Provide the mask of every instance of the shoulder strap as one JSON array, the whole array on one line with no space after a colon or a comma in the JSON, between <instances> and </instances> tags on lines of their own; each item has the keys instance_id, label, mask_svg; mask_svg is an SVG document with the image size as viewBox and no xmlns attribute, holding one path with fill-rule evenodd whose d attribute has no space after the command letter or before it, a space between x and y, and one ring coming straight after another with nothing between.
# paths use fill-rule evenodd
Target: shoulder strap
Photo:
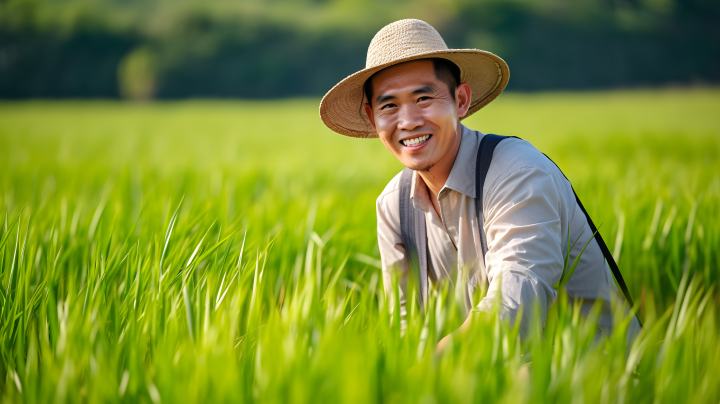
<instances>
[{"instance_id":1,"label":"shoulder strap","mask_svg":"<svg viewBox=\"0 0 720 404\"><path fill-rule=\"evenodd\" d=\"M492 160L494 150L499 142L509 137L492 134L487 134L482 137L478 150L476 165L476 187L475 200L478 224L481 241L483 263L488 249L486 235L484 229L483 200L483 189L485 180Z\"/></svg>"},{"instance_id":2,"label":"shoulder strap","mask_svg":"<svg viewBox=\"0 0 720 404\"><path fill-rule=\"evenodd\" d=\"M428 269L427 238L425 223L425 217L423 213L412 206L412 201L410 197L414 171L406 167L401 174L399 186L399 206L401 235L414 275L417 285L417 302L423 314L427 299L427 295L428 281L427 283Z\"/></svg>"},{"instance_id":3,"label":"shoulder strap","mask_svg":"<svg viewBox=\"0 0 720 404\"><path fill-rule=\"evenodd\" d=\"M479 147L476 166L476 205L478 221L480 228L481 239L483 251L483 260L487 251L486 236L483 227L483 188L485 180L492 158L494 150L498 143L508 137L491 134L487 134L482 139ZM600 234L573 188L573 192L577 203L585 216L591 231L595 234L595 238L622 292L630 307L633 307L633 301L621 273L613 257ZM546 155L545 155L558 169L562 172L555 162Z\"/></svg>"}]
</instances>

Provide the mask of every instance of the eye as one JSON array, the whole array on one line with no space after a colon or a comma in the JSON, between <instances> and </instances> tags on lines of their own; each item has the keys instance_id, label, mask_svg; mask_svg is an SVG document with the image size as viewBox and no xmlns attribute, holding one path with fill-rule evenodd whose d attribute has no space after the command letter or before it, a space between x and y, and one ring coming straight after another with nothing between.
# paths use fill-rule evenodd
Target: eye
<instances>
[{"instance_id":1,"label":"eye","mask_svg":"<svg viewBox=\"0 0 720 404\"><path fill-rule=\"evenodd\" d=\"M389 103L384 105L379 109L383 110L384 109L395 107L396 105L392 103Z\"/></svg>"},{"instance_id":2,"label":"eye","mask_svg":"<svg viewBox=\"0 0 720 404\"><path fill-rule=\"evenodd\" d=\"M432 98L428 96L422 96L418 98L418 102L429 100Z\"/></svg>"}]
</instances>

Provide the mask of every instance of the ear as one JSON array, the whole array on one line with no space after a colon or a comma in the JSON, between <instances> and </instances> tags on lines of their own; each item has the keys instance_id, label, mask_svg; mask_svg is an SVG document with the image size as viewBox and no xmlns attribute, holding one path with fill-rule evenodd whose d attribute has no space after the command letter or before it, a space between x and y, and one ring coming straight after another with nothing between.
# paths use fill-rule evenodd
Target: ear
<instances>
[{"instance_id":1,"label":"ear","mask_svg":"<svg viewBox=\"0 0 720 404\"><path fill-rule=\"evenodd\" d=\"M372 126L375 128L374 117L372 109L369 103L365 103L364 106L365 112L368 117L370 121Z\"/></svg>"},{"instance_id":2,"label":"ear","mask_svg":"<svg viewBox=\"0 0 720 404\"><path fill-rule=\"evenodd\" d=\"M460 118L464 117L467 113L472 99L472 91L470 87L467 83L463 82L464 83L460 83L456 89L455 95L456 95L455 99L458 110L458 117Z\"/></svg>"}]
</instances>

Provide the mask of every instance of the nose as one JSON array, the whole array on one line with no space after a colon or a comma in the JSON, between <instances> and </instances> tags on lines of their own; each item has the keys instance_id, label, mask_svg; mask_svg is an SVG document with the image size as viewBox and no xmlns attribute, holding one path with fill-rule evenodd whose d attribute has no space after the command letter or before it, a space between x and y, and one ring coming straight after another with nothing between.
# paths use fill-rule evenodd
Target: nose
<instances>
[{"instance_id":1,"label":"nose","mask_svg":"<svg viewBox=\"0 0 720 404\"><path fill-rule=\"evenodd\" d=\"M408 105L406 104L401 107L399 111L398 122L398 129L406 131L411 131L415 129L424 125L424 120L421 112L419 108L415 105Z\"/></svg>"}]
</instances>

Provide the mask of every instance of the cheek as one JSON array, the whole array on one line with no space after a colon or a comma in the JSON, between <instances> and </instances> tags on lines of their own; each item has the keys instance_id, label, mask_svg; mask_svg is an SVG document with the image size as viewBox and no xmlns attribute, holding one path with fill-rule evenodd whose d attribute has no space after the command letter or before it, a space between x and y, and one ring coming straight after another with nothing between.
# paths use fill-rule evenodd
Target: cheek
<instances>
[{"instance_id":1,"label":"cheek","mask_svg":"<svg viewBox=\"0 0 720 404\"><path fill-rule=\"evenodd\" d=\"M457 119L457 112L453 107L454 105L447 102L441 103L436 103L427 111L428 115L432 116L431 119L435 120L439 123L447 124L449 122L455 122Z\"/></svg>"},{"instance_id":2,"label":"cheek","mask_svg":"<svg viewBox=\"0 0 720 404\"><path fill-rule=\"evenodd\" d=\"M392 140L395 126L393 125L392 120L387 117L376 117L376 131L379 137L383 143L386 147L390 148L393 143Z\"/></svg>"},{"instance_id":3,"label":"cheek","mask_svg":"<svg viewBox=\"0 0 720 404\"><path fill-rule=\"evenodd\" d=\"M389 131L394 127L395 119L393 115L385 114L376 114L375 116L377 131Z\"/></svg>"},{"instance_id":4,"label":"cheek","mask_svg":"<svg viewBox=\"0 0 720 404\"><path fill-rule=\"evenodd\" d=\"M437 108L432 114L431 120L436 127L442 134L441 138L443 142L448 140L448 138L453 138L456 131L458 117L454 110L450 108L444 107L442 108Z\"/></svg>"},{"instance_id":5,"label":"cheek","mask_svg":"<svg viewBox=\"0 0 720 404\"><path fill-rule=\"evenodd\" d=\"M386 148L387 149L392 152L395 153L394 142L393 144L392 137L392 132L380 131L378 126L378 135L381 141Z\"/></svg>"}]
</instances>

